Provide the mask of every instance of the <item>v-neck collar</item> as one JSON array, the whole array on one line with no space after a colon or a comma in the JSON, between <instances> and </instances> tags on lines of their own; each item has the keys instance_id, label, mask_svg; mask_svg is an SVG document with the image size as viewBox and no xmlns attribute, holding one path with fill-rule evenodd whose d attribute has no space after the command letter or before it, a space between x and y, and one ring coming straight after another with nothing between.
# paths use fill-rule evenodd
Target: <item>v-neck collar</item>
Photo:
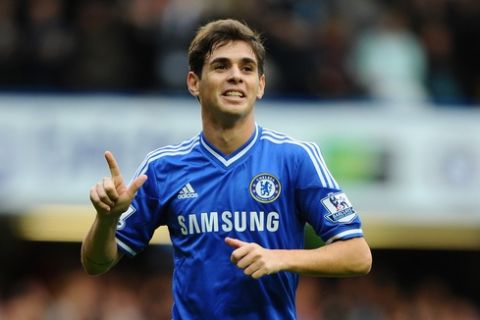
<instances>
[{"instance_id":1,"label":"v-neck collar","mask_svg":"<svg viewBox=\"0 0 480 320\"><path fill-rule=\"evenodd\" d=\"M248 141L239 148L232 153L228 155L223 153L210 143L206 139L203 132L201 133L200 140L201 144L205 150L219 162L226 167L228 167L240 159L247 154L249 150L253 147L258 139L260 127L255 123L255 132L251 136Z\"/></svg>"}]
</instances>

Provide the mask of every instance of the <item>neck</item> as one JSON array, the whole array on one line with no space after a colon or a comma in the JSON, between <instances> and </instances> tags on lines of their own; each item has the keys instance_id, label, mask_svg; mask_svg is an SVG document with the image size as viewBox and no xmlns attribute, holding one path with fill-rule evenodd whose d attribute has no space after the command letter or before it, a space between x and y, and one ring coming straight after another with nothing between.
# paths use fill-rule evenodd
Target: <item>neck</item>
<instances>
[{"instance_id":1,"label":"neck","mask_svg":"<svg viewBox=\"0 0 480 320\"><path fill-rule=\"evenodd\" d=\"M215 123L211 121L204 121L203 126L203 131L207 140L223 153L227 155L232 153L246 143L255 130L255 123L252 116L237 122L233 125L226 125L219 123Z\"/></svg>"}]
</instances>

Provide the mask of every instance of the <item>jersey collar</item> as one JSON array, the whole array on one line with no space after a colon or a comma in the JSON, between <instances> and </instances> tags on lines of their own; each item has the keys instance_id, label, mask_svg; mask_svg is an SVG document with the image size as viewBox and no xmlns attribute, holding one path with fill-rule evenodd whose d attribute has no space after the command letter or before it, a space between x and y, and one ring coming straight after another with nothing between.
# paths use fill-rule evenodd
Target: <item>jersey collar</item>
<instances>
[{"instance_id":1,"label":"jersey collar","mask_svg":"<svg viewBox=\"0 0 480 320\"><path fill-rule=\"evenodd\" d=\"M255 123L255 131L246 143L239 148L230 155L226 155L224 154L214 146L207 141L204 136L203 131L200 137L200 141L205 150L226 167L228 167L244 156L255 144L258 139L259 133L259 126Z\"/></svg>"}]
</instances>

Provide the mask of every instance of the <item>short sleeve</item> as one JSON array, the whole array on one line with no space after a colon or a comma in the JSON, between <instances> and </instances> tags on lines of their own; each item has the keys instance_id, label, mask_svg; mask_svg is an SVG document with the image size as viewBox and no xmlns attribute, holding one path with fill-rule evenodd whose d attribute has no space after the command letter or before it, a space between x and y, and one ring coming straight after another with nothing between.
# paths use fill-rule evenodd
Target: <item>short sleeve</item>
<instances>
[{"instance_id":1,"label":"short sleeve","mask_svg":"<svg viewBox=\"0 0 480 320\"><path fill-rule=\"evenodd\" d=\"M346 239L363 236L363 232L361 228L361 222L357 212L344 192L337 183L329 171L318 146L313 143L305 143L303 146L303 151L298 162L298 166L295 193L297 205L300 209L300 213L305 221L309 223L320 237L327 243L342 239Z\"/></svg>"},{"instance_id":2,"label":"short sleeve","mask_svg":"<svg viewBox=\"0 0 480 320\"><path fill-rule=\"evenodd\" d=\"M155 167L149 166L143 174L149 176L147 180L138 191L128 210L122 214L117 225L116 236L117 244L120 251L130 256L134 256L138 253L144 250L150 241L156 228L162 224L160 220L163 209L157 188L158 181L157 180Z\"/></svg>"}]
</instances>

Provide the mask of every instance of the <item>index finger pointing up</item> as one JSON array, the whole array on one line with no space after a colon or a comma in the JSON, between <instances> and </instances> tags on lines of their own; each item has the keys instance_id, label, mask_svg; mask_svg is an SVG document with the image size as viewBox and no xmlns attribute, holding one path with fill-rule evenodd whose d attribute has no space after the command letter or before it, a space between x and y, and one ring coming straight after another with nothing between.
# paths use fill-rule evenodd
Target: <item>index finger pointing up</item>
<instances>
[{"instance_id":1,"label":"index finger pointing up","mask_svg":"<svg viewBox=\"0 0 480 320\"><path fill-rule=\"evenodd\" d=\"M112 178L113 178L121 176L120 169L113 155L110 151L106 151L104 155L109 167L111 174Z\"/></svg>"}]
</instances>

